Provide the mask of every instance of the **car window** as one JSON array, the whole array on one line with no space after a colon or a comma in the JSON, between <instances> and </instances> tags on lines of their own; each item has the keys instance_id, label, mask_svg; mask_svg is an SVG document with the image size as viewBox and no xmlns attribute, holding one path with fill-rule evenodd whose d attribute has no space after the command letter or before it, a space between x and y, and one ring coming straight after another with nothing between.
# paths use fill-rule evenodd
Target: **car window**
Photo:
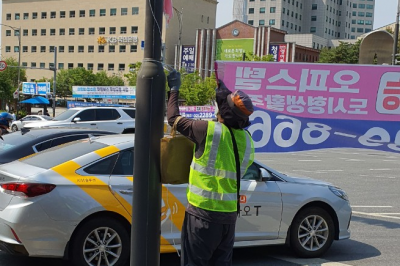
<instances>
[{"instance_id":1,"label":"car window","mask_svg":"<svg viewBox=\"0 0 400 266\"><path fill-rule=\"evenodd\" d=\"M96 119L97 121L112 120L116 120L121 117L120 116L120 115L116 110L112 109L96 109Z\"/></svg>"},{"instance_id":2,"label":"car window","mask_svg":"<svg viewBox=\"0 0 400 266\"><path fill-rule=\"evenodd\" d=\"M57 116L52 119L56 121L61 121L66 120L70 118L79 111L77 110L68 110L64 112Z\"/></svg>"},{"instance_id":3,"label":"car window","mask_svg":"<svg viewBox=\"0 0 400 266\"><path fill-rule=\"evenodd\" d=\"M14 148L20 145L24 145L26 143L30 141L35 138L31 135L27 134L23 135L19 132L15 132L2 136L3 140L0 140L0 155L5 152Z\"/></svg>"},{"instance_id":4,"label":"car window","mask_svg":"<svg viewBox=\"0 0 400 266\"><path fill-rule=\"evenodd\" d=\"M135 111L137 110L131 109L124 109L122 110L132 118L135 118Z\"/></svg>"},{"instance_id":5,"label":"car window","mask_svg":"<svg viewBox=\"0 0 400 266\"><path fill-rule=\"evenodd\" d=\"M85 139L73 142L67 143L63 145L56 146L36 154L31 157L21 160L25 163L42 168L49 169L53 167L76 158L97 150L108 146L102 143L96 142L91 142Z\"/></svg>"},{"instance_id":6,"label":"car window","mask_svg":"<svg viewBox=\"0 0 400 266\"><path fill-rule=\"evenodd\" d=\"M35 148L37 152L39 152L50 148L51 146L51 144L52 140L48 140L48 141L43 142L34 146L34 150Z\"/></svg>"},{"instance_id":7,"label":"car window","mask_svg":"<svg viewBox=\"0 0 400 266\"><path fill-rule=\"evenodd\" d=\"M118 156L118 154L116 154L103 159L99 159L101 160L83 169L83 171L87 173L87 174L96 175L111 175L112 170L116 160Z\"/></svg>"},{"instance_id":8,"label":"car window","mask_svg":"<svg viewBox=\"0 0 400 266\"><path fill-rule=\"evenodd\" d=\"M40 118L36 117L31 117L30 119L31 121L35 121L42 120Z\"/></svg>"},{"instance_id":9,"label":"car window","mask_svg":"<svg viewBox=\"0 0 400 266\"><path fill-rule=\"evenodd\" d=\"M52 147L53 147L70 142L86 138L88 138L88 135L86 134L81 134L79 135L75 135L65 136L54 139L53 140L51 146Z\"/></svg>"},{"instance_id":10,"label":"car window","mask_svg":"<svg viewBox=\"0 0 400 266\"><path fill-rule=\"evenodd\" d=\"M80 121L94 121L96 120L95 115L95 110L93 109L88 109L90 110L85 110L77 114L75 117L78 117L82 120Z\"/></svg>"},{"instance_id":11,"label":"car window","mask_svg":"<svg viewBox=\"0 0 400 266\"><path fill-rule=\"evenodd\" d=\"M258 166L254 162L248 169L245 174L242 178L244 180L260 180L260 170Z\"/></svg>"},{"instance_id":12,"label":"car window","mask_svg":"<svg viewBox=\"0 0 400 266\"><path fill-rule=\"evenodd\" d=\"M52 117L48 116L43 116L41 117L45 120L52 120Z\"/></svg>"},{"instance_id":13,"label":"car window","mask_svg":"<svg viewBox=\"0 0 400 266\"><path fill-rule=\"evenodd\" d=\"M126 151L121 151L119 154L118 159L113 170L112 175L116 175L133 176L133 159L134 159L132 150L124 150Z\"/></svg>"}]
</instances>

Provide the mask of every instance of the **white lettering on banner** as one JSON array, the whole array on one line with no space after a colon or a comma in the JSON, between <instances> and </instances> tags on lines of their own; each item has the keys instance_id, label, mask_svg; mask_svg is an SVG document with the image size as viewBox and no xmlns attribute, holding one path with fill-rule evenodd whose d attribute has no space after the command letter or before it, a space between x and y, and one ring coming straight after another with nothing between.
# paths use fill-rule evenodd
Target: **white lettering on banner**
<instances>
[{"instance_id":1,"label":"white lettering on banner","mask_svg":"<svg viewBox=\"0 0 400 266\"><path fill-rule=\"evenodd\" d=\"M138 37L136 36L122 36L118 37L106 37L106 42L109 43L113 44L120 43L137 43L138 41Z\"/></svg>"},{"instance_id":2,"label":"white lettering on banner","mask_svg":"<svg viewBox=\"0 0 400 266\"><path fill-rule=\"evenodd\" d=\"M324 108L326 105L327 98L325 98L321 96L316 97L308 96L308 103L307 105L309 106L307 111L312 114L321 114L325 113L325 109Z\"/></svg>"},{"instance_id":3,"label":"white lettering on banner","mask_svg":"<svg viewBox=\"0 0 400 266\"><path fill-rule=\"evenodd\" d=\"M335 98L330 97L328 100L328 114L333 114L335 111L335 113L339 112L339 111L343 113L347 113L347 111L344 107L344 98L340 98L336 100L338 100L337 105L338 106L334 107L334 102Z\"/></svg>"},{"instance_id":4,"label":"white lettering on banner","mask_svg":"<svg viewBox=\"0 0 400 266\"><path fill-rule=\"evenodd\" d=\"M265 97L266 105L267 109L272 110L280 111L284 111L285 105L285 96L279 95L267 95L266 99Z\"/></svg>"},{"instance_id":5,"label":"white lettering on banner","mask_svg":"<svg viewBox=\"0 0 400 266\"><path fill-rule=\"evenodd\" d=\"M303 113L305 108L303 107L307 105L305 101L304 100L303 96L287 96L287 111L291 113L295 113L300 114L298 113ZM298 97L298 99L295 98Z\"/></svg>"},{"instance_id":6,"label":"white lettering on banner","mask_svg":"<svg viewBox=\"0 0 400 266\"><path fill-rule=\"evenodd\" d=\"M275 81L283 80L293 85L294 84L297 82L296 80L289 76L288 69L281 69L278 75L272 77L267 80L271 83L277 82ZM281 86L269 85L265 88L268 90L283 90L296 91L296 86Z\"/></svg>"},{"instance_id":7,"label":"white lettering on banner","mask_svg":"<svg viewBox=\"0 0 400 266\"><path fill-rule=\"evenodd\" d=\"M326 84L327 78L331 71L327 70L315 70L303 69L302 72L301 76L299 92L306 92L307 90L314 91L327 91L327 87ZM311 79L309 84L308 86L309 74L311 74Z\"/></svg>"},{"instance_id":8,"label":"white lettering on banner","mask_svg":"<svg viewBox=\"0 0 400 266\"><path fill-rule=\"evenodd\" d=\"M365 115L369 113L366 111L361 111L362 108L367 108L368 99L350 99L350 102L355 103L353 102L357 102L360 104L350 104L350 106L348 107L353 108L354 108L354 110L350 110L350 109L348 111L349 114L357 114Z\"/></svg>"},{"instance_id":9,"label":"white lettering on banner","mask_svg":"<svg viewBox=\"0 0 400 266\"><path fill-rule=\"evenodd\" d=\"M262 87L261 86L262 79L264 79L266 74L266 69L262 68L239 67L238 68L237 66L236 72L236 76L235 89L238 90L258 90Z\"/></svg>"},{"instance_id":10,"label":"white lettering on banner","mask_svg":"<svg viewBox=\"0 0 400 266\"><path fill-rule=\"evenodd\" d=\"M284 115L278 115L274 118L277 120L287 120L278 123L273 129L273 127L271 115L264 111L257 110L251 115L250 120L252 122L248 130L253 137L255 133L262 136L258 139L254 139L254 148L263 148L268 145L273 135L272 139L276 145L282 148L288 148L296 145L298 141L302 141L306 144L311 145L318 145L323 143L329 139L331 135L346 137L351 137L353 136L340 132L334 132L332 127L321 123L306 123L306 127L302 130L302 121L296 118ZM358 137L358 143L366 147L377 147L385 145L390 149L394 151L400 152L400 129L394 138L394 144L391 140L390 134L386 129L379 127L373 127L369 129L362 135ZM290 136L287 136L287 130L290 130Z\"/></svg>"},{"instance_id":11,"label":"white lettering on banner","mask_svg":"<svg viewBox=\"0 0 400 266\"><path fill-rule=\"evenodd\" d=\"M337 84L342 85L340 88L330 88L329 91L332 92L352 93L359 93L359 89L357 88L351 89L350 90L349 85L353 85L357 83L360 79L360 76L358 72L347 70L337 72L334 76L334 80ZM343 80L342 77L345 76L351 76L351 80Z\"/></svg>"},{"instance_id":12,"label":"white lettering on banner","mask_svg":"<svg viewBox=\"0 0 400 266\"><path fill-rule=\"evenodd\" d=\"M263 106L263 95L256 95L253 94L249 95L249 96L252 101L253 105L259 106Z\"/></svg>"}]
</instances>

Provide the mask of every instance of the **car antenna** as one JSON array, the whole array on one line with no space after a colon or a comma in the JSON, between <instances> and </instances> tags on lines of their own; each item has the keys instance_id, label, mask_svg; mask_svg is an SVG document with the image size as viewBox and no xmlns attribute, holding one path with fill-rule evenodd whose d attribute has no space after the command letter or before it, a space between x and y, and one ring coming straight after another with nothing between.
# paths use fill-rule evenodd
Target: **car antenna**
<instances>
[{"instance_id":1,"label":"car antenna","mask_svg":"<svg viewBox=\"0 0 400 266\"><path fill-rule=\"evenodd\" d=\"M88 134L90 144L92 144L94 141L95 140L99 138L100 137L97 137L91 134Z\"/></svg>"},{"instance_id":2,"label":"car antenna","mask_svg":"<svg viewBox=\"0 0 400 266\"><path fill-rule=\"evenodd\" d=\"M25 135L26 133L30 132L30 129L25 128L21 128L21 135Z\"/></svg>"}]
</instances>

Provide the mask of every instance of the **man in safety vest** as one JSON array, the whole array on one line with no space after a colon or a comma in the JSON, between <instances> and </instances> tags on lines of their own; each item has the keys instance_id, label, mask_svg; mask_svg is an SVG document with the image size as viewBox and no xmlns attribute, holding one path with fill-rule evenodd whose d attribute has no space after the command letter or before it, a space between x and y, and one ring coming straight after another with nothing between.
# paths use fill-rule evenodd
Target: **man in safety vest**
<instances>
[{"instance_id":1,"label":"man in safety vest","mask_svg":"<svg viewBox=\"0 0 400 266\"><path fill-rule=\"evenodd\" d=\"M249 118L253 111L253 104L248 95L241 91L232 92L219 80L216 92L216 99L219 111L217 115L219 122L195 120L182 117L177 124L177 130L195 143L195 149L190 171L189 182L187 193L188 205L186 209L181 238L181 247L182 251L181 266L227 266L232 264L232 257L235 234L235 224L240 210L239 201L240 179L254 160L254 146L251 136L244 128L250 125ZM168 123L172 126L176 119L180 116L178 104L179 89L181 84L180 74L175 70L168 75L168 85L171 89L167 111Z\"/></svg>"}]
</instances>

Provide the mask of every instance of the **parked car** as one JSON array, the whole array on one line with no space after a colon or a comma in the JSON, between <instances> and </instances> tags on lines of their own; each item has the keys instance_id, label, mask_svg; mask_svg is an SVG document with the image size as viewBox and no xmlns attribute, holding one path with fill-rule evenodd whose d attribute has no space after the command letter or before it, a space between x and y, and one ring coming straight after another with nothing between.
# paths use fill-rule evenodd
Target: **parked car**
<instances>
[{"instance_id":1,"label":"parked car","mask_svg":"<svg viewBox=\"0 0 400 266\"><path fill-rule=\"evenodd\" d=\"M97 130L83 129L59 128L51 128L47 129L22 129L22 131L12 133L2 136L4 140L0 140L0 164L7 163L30 155L55 146L80 139L87 139L91 136L98 136L116 134L115 132Z\"/></svg>"},{"instance_id":2,"label":"parked car","mask_svg":"<svg viewBox=\"0 0 400 266\"><path fill-rule=\"evenodd\" d=\"M20 130L25 124L35 122L39 122L48 121L52 120L52 117L43 115L28 115L11 123L11 130L14 132Z\"/></svg>"},{"instance_id":3,"label":"parked car","mask_svg":"<svg viewBox=\"0 0 400 266\"><path fill-rule=\"evenodd\" d=\"M72 258L74 265L123 265L128 259L130 251L130 236L131 220L140 217L132 217L134 144L134 135L114 135L100 137L91 141L81 140L58 146L24 159L0 166L1 189L0 194L0 248L6 251L36 257L57 257ZM342 190L326 182L310 179L290 177L280 173L256 161L250 167L241 182L241 214L237 221L235 247L256 246L274 244L289 244L298 255L304 257L318 257L328 250L334 240L346 239L350 237L349 229L351 214L351 208L346 193ZM162 189L161 216L161 253L173 252L180 249L180 241L181 227L187 203L186 194L187 184L180 185L164 185Z\"/></svg>"},{"instance_id":4,"label":"parked car","mask_svg":"<svg viewBox=\"0 0 400 266\"><path fill-rule=\"evenodd\" d=\"M118 133L122 133L126 128L135 129L135 108L115 107L77 107L75 108L71 108L55 117L50 121L35 123L29 123L24 125L25 128L61 127L69 127L93 129L97 129L110 131Z\"/></svg>"}]
</instances>

